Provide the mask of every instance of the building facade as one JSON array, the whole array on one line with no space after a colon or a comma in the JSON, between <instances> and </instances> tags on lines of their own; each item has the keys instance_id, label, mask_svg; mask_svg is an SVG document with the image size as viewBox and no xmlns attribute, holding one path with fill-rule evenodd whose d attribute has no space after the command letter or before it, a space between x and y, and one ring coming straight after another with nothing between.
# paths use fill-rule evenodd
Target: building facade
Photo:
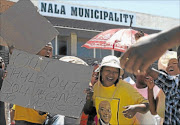
<instances>
[{"instance_id":1,"label":"building facade","mask_svg":"<svg viewBox=\"0 0 180 125\"><path fill-rule=\"evenodd\" d=\"M147 14L117 9L111 10L107 8L92 7L87 5L86 6L67 3L68 2L60 2L56 0L47 1L43 0L32 0L33 4L38 8L39 13L52 23L55 28L59 31L59 35L52 41L54 48L54 55L68 55L77 56L83 58L103 58L104 56L112 54L112 50L89 49L82 47L80 47L90 39L101 32L109 29L120 28L130 28L137 30L141 30L148 34L156 33L162 30L168 29L174 26L179 25L179 19L163 17ZM120 56L122 53L115 51L115 56ZM13 1L18 1L16 0L10 0Z\"/></svg>"}]
</instances>

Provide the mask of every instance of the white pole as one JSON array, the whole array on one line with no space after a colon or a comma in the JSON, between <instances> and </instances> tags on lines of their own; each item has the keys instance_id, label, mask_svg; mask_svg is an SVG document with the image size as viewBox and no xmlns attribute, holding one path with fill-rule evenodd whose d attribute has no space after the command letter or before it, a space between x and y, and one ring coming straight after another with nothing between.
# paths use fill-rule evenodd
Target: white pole
<instances>
[{"instance_id":1,"label":"white pole","mask_svg":"<svg viewBox=\"0 0 180 125\"><path fill-rule=\"evenodd\" d=\"M112 50L112 55L114 55L114 50Z\"/></svg>"},{"instance_id":2,"label":"white pole","mask_svg":"<svg viewBox=\"0 0 180 125\"><path fill-rule=\"evenodd\" d=\"M56 36L55 39L55 55L59 54L58 53L58 45L57 47L58 36Z\"/></svg>"},{"instance_id":3,"label":"white pole","mask_svg":"<svg viewBox=\"0 0 180 125\"><path fill-rule=\"evenodd\" d=\"M93 52L93 57L96 58L96 52L94 47Z\"/></svg>"}]
</instances>

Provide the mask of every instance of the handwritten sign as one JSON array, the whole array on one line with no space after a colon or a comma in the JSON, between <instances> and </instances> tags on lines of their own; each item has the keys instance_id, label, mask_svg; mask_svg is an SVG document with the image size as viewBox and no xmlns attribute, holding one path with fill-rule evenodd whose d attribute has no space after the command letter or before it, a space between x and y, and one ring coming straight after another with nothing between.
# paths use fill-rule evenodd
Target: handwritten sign
<instances>
[{"instance_id":1,"label":"handwritten sign","mask_svg":"<svg viewBox=\"0 0 180 125\"><path fill-rule=\"evenodd\" d=\"M2 88L0 92L0 97L1 101L7 102L19 105L30 108L33 108L42 111L50 112L51 113L55 113L67 116L74 117L78 118L79 117L85 102L86 93L84 95L84 89L87 88L90 80L92 71L92 67L64 62L57 60L44 57L40 57L37 55L32 55L22 51L14 50L11 58L10 63L7 68L8 74L3 83Z\"/></svg>"}]
</instances>

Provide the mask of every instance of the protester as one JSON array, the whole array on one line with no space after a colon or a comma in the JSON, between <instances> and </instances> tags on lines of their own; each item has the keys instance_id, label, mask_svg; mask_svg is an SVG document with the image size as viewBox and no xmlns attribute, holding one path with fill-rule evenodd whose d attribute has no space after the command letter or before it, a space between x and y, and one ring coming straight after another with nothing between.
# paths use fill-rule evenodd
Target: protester
<instances>
[{"instance_id":1,"label":"protester","mask_svg":"<svg viewBox=\"0 0 180 125\"><path fill-rule=\"evenodd\" d=\"M81 120L80 125L88 125L86 124L91 125L92 125L97 123L97 119L96 112L94 112L96 113L92 112L86 115L83 110L81 117ZM91 82L89 84L89 89L93 89L94 84L98 81L98 74L100 73L94 71L99 67L99 64L96 62L94 62L93 67L93 72L91 78Z\"/></svg>"},{"instance_id":2,"label":"protester","mask_svg":"<svg viewBox=\"0 0 180 125\"><path fill-rule=\"evenodd\" d=\"M180 31L180 26L178 26L176 27L171 29L167 31L163 31L159 33L146 36L140 38L136 44L131 46L123 55L121 58L121 67L127 69L125 70L131 73L137 74L141 73L145 73L148 67L155 61L168 49L177 46L175 45L180 45L180 39L179 41Z\"/></svg>"},{"instance_id":3,"label":"protester","mask_svg":"<svg viewBox=\"0 0 180 125\"><path fill-rule=\"evenodd\" d=\"M149 104L148 106L148 101L141 96L132 86L124 81L118 79L123 71L121 67L120 68L120 63L118 58L114 56L107 56L105 57L104 57L101 63L101 66L95 71L99 71L99 77L98 81L94 86L93 88L94 92L93 97L89 94L87 94L87 99L84 108L85 113L94 112L98 111L99 109L99 105L101 101L108 101L111 105L112 116L110 122L110 124L123 124L121 125L128 124L136 124L137 122L136 118L134 117L137 112L144 113L148 111ZM99 114L97 118L100 118Z\"/></svg>"},{"instance_id":4,"label":"protester","mask_svg":"<svg viewBox=\"0 0 180 125\"><path fill-rule=\"evenodd\" d=\"M6 125L5 114L5 107L4 102L1 102L0 100L0 125ZM2 86L2 85L5 72L4 68L5 66L4 61L2 57L0 57L0 91Z\"/></svg>"},{"instance_id":5,"label":"protester","mask_svg":"<svg viewBox=\"0 0 180 125\"><path fill-rule=\"evenodd\" d=\"M14 109L14 116L15 124L18 125L42 125L45 120L47 116L46 114L41 116L40 114L39 116L39 112L35 110L30 108L26 108L18 105L13 105L15 106ZM53 57L52 56L52 45L50 42L40 51L39 51L37 55L42 56L49 58Z\"/></svg>"},{"instance_id":6,"label":"protester","mask_svg":"<svg viewBox=\"0 0 180 125\"><path fill-rule=\"evenodd\" d=\"M10 114L9 109L10 111L9 104L10 103L4 102L0 102L0 103L4 103L1 108L5 107L3 108L5 109L0 111L4 111L5 110L4 114L5 112L5 119L7 120L5 120L7 125L11 124L10 123ZM1 73L0 78L1 76L2 80L6 77L7 73L7 71L5 69L5 65L4 61L2 57L0 57L0 65ZM2 84L1 82L0 87L1 89ZM4 116L2 115L0 115L0 116Z\"/></svg>"},{"instance_id":7,"label":"protester","mask_svg":"<svg viewBox=\"0 0 180 125\"><path fill-rule=\"evenodd\" d=\"M135 84L131 85L146 99L148 99L148 94L147 96L148 90L148 88L146 82L145 84L146 76L144 75L136 75L135 78L136 76L136 80ZM147 113L143 114L137 113L136 116L139 121L141 125L144 125L148 123L148 124L153 125L159 125L160 123L160 117L156 115L157 116L153 116L149 110ZM155 86L152 91L152 92L154 95L156 97L160 90L157 86Z\"/></svg>"},{"instance_id":8,"label":"protester","mask_svg":"<svg viewBox=\"0 0 180 125\"><path fill-rule=\"evenodd\" d=\"M146 81L148 82L147 83L149 88L148 91L148 98L150 102L150 106L151 106L150 110L153 114L157 114L156 107L156 100L153 99L153 95L151 91L155 84L160 87L163 91L166 97L165 98L165 116L164 123L162 124L167 125L171 124L173 125L180 124L180 90L179 86L180 78L180 67L178 67L178 62L176 58L172 58L169 62L167 67L166 70L169 75L163 72L158 72L153 70L149 68L147 71L147 74L153 77ZM153 83L153 78L156 81L154 82ZM179 54L178 57L180 56ZM180 46L178 47L180 48ZM180 49L178 50L180 51Z\"/></svg>"},{"instance_id":9,"label":"protester","mask_svg":"<svg viewBox=\"0 0 180 125\"><path fill-rule=\"evenodd\" d=\"M165 72L171 76L177 75L177 70L178 68L176 64L174 66L173 64L178 62L177 57L177 52L173 51L168 51L164 54L163 54L158 61L158 70L164 71ZM155 101L156 101L156 108L157 114L163 118L164 118L165 110L165 96L163 91L161 90L163 89L161 89ZM149 94L151 94L150 92ZM151 113L153 113L152 111ZM156 115L156 112L155 113Z\"/></svg>"}]
</instances>

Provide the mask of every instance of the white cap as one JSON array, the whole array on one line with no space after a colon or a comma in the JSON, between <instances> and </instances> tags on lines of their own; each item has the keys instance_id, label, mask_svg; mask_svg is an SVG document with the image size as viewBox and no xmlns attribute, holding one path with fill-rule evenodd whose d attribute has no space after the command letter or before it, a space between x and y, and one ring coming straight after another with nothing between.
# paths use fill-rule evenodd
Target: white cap
<instances>
[{"instance_id":1,"label":"white cap","mask_svg":"<svg viewBox=\"0 0 180 125\"><path fill-rule=\"evenodd\" d=\"M161 70L159 69L166 71L167 65L168 67L169 60L175 58L173 59L177 59L177 52L173 51L167 51L159 58L158 63L158 69Z\"/></svg>"},{"instance_id":2,"label":"white cap","mask_svg":"<svg viewBox=\"0 0 180 125\"><path fill-rule=\"evenodd\" d=\"M98 66L100 67L96 69L95 72L99 72L101 68L101 67L106 66L107 66L120 69L121 76L124 72L124 71L120 66L120 60L115 56L110 55L108 56L107 56L103 58L100 66Z\"/></svg>"},{"instance_id":3,"label":"white cap","mask_svg":"<svg viewBox=\"0 0 180 125\"><path fill-rule=\"evenodd\" d=\"M52 47L52 43L50 42L49 42L45 45L48 46Z\"/></svg>"}]
</instances>

